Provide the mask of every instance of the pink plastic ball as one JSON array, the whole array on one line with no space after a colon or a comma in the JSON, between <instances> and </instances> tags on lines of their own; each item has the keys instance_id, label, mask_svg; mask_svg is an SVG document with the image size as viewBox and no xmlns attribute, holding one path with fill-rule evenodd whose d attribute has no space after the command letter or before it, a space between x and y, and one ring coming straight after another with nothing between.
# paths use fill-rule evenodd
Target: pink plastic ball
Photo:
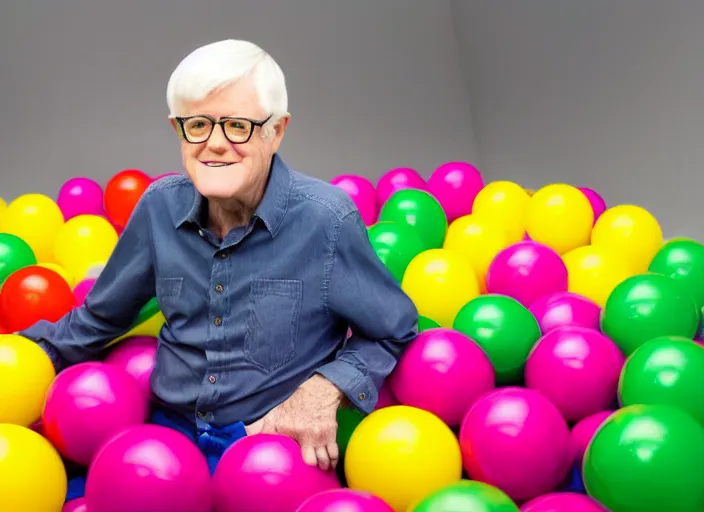
<instances>
[{"instance_id":1,"label":"pink plastic ball","mask_svg":"<svg viewBox=\"0 0 704 512\"><path fill-rule=\"evenodd\" d=\"M403 355L389 379L391 391L401 404L423 409L434 414L451 427L460 425L465 414L478 397L494 388L495 384L495 375L493 367L486 353L468 337L457 331L447 328L434 328L422 332L410 345Z\"/></svg>"},{"instance_id":2,"label":"pink plastic ball","mask_svg":"<svg viewBox=\"0 0 704 512\"><path fill-rule=\"evenodd\" d=\"M295 512L394 512L392 507L380 498L364 491L346 488L342 489L335 489L321 492L306 500Z\"/></svg>"},{"instance_id":3,"label":"pink plastic ball","mask_svg":"<svg viewBox=\"0 0 704 512\"><path fill-rule=\"evenodd\" d=\"M90 278L91 279L86 279L80 282L74 287L73 292L75 298L77 302L77 307L83 305L90 291L95 283L96 279Z\"/></svg>"},{"instance_id":4,"label":"pink plastic ball","mask_svg":"<svg viewBox=\"0 0 704 512\"><path fill-rule=\"evenodd\" d=\"M516 501L528 500L551 491L563 482L571 468L570 433L566 422L558 410L550 401L535 390L512 387L505 387L491 391L478 399L468 412L461 425L459 437L464 467L470 478L498 487Z\"/></svg>"},{"instance_id":5,"label":"pink plastic ball","mask_svg":"<svg viewBox=\"0 0 704 512\"><path fill-rule=\"evenodd\" d=\"M581 468L584 455L588 446L598 429L614 411L608 410L596 413L586 417L581 420L574 425L570 434L572 450L572 459L575 465Z\"/></svg>"},{"instance_id":6,"label":"pink plastic ball","mask_svg":"<svg viewBox=\"0 0 704 512\"><path fill-rule=\"evenodd\" d=\"M599 305L587 298L571 292L556 292L541 297L532 303L530 310L538 321L542 334L546 334L557 327L566 326L580 326L600 331L600 319L601 309Z\"/></svg>"},{"instance_id":7,"label":"pink plastic ball","mask_svg":"<svg viewBox=\"0 0 704 512\"><path fill-rule=\"evenodd\" d=\"M616 345L608 338L595 330L579 326L563 326L553 330L541 338L533 348L527 360L525 371L525 387L537 390L557 407L568 422L578 421L590 415L607 409L616 400L619 378L624 362L624 357Z\"/></svg>"},{"instance_id":8,"label":"pink plastic ball","mask_svg":"<svg viewBox=\"0 0 704 512\"><path fill-rule=\"evenodd\" d=\"M87 504L86 503L85 498L77 498L66 503L63 507L61 512L88 512Z\"/></svg>"},{"instance_id":9,"label":"pink plastic ball","mask_svg":"<svg viewBox=\"0 0 704 512\"><path fill-rule=\"evenodd\" d=\"M607 512L609 511L596 501L585 495L567 492L561 493L557 492L544 495L524 504L520 509L521 512Z\"/></svg>"},{"instance_id":10,"label":"pink plastic ball","mask_svg":"<svg viewBox=\"0 0 704 512\"><path fill-rule=\"evenodd\" d=\"M387 379L380 389L375 410L396 405L400 405L398 401L390 389L389 381Z\"/></svg>"},{"instance_id":11,"label":"pink plastic ball","mask_svg":"<svg viewBox=\"0 0 704 512\"><path fill-rule=\"evenodd\" d=\"M377 205L375 188L371 182L366 178L362 176L348 174L339 176L335 178L331 181L332 184L341 188L348 193L357 207L364 222L368 226L373 225L377 220L379 209Z\"/></svg>"},{"instance_id":12,"label":"pink plastic ball","mask_svg":"<svg viewBox=\"0 0 704 512\"><path fill-rule=\"evenodd\" d=\"M592 208L594 215L594 223L595 225L599 217L606 209L606 204L604 200L597 192L590 188L584 187L577 188L587 197Z\"/></svg>"},{"instance_id":13,"label":"pink plastic ball","mask_svg":"<svg viewBox=\"0 0 704 512\"><path fill-rule=\"evenodd\" d=\"M213 510L212 485L207 462L193 441L174 429L156 425L141 425L123 430L105 443L97 454L88 471L85 496L89 512L120 512L130 510L144 512L209 512Z\"/></svg>"},{"instance_id":14,"label":"pink plastic ball","mask_svg":"<svg viewBox=\"0 0 704 512\"><path fill-rule=\"evenodd\" d=\"M382 175L378 181L376 189L376 199L378 207L381 208L386 201L398 190L410 188L423 190L427 189L425 181L417 171L411 168L405 167L400 167L391 170Z\"/></svg>"},{"instance_id":15,"label":"pink plastic ball","mask_svg":"<svg viewBox=\"0 0 704 512\"><path fill-rule=\"evenodd\" d=\"M523 241L512 245L499 252L490 265L487 273L486 284L489 293L502 294L516 299L523 305L528 308L539 298L546 295L567 290L568 284L568 271L563 261L557 252L545 245L532 241Z\"/></svg>"},{"instance_id":16,"label":"pink plastic ball","mask_svg":"<svg viewBox=\"0 0 704 512\"><path fill-rule=\"evenodd\" d=\"M57 198L57 204L63 213L65 221L80 215L91 215L106 216L103 204L103 189L98 183L91 179L83 177L77 177L66 181L59 191Z\"/></svg>"},{"instance_id":17,"label":"pink plastic ball","mask_svg":"<svg viewBox=\"0 0 704 512\"><path fill-rule=\"evenodd\" d=\"M104 362L108 364L112 364L124 370L135 379L144 395L149 401L152 397L150 378L154 368L158 341L155 337L141 336L129 338L118 343L115 347L105 359Z\"/></svg>"},{"instance_id":18,"label":"pink plastic ball","mask_svg":"<svg viewBox=\"0 0 704 512\"><path fill-rule=\"evenodd\" d=\"M427 183L427 189L439 202L446 213L448 223L462 216L470 214L475 197L484 186L483 180L478 169L469 163L452 161L442 164L432 174Z\"/></svg>"},{"instance_id":19,"label":"pink plastic ball","mask_svg":"<svg viewBox=\"0 0 704 512\"><path fill-rule=\"evenodd\" d=\"M123 428L144 423L148 412L147 403L136 381L122 369L99 362L87 362L72 366L59 373L48 392L42 418L45 435L65 458L82 465L87 466L101 444Z\"/></svg>"},{"instance_id":20,"label":"pink plastic ball","mask_svg":"<svg viewBox=\"0 0 704 512\"><path fill-rule=\"evenodd\" d=\"M307 499L320 492L332 489L339 489L340 485L334 471L324 471L316 467L307 465L302 458L301 449L296 441L287 436L270 434L258 434L243 438L237 441L227 450L218 464L213 478L214 482L215 510L219 512L293 512Z\"/></svg>"}]
</instances>

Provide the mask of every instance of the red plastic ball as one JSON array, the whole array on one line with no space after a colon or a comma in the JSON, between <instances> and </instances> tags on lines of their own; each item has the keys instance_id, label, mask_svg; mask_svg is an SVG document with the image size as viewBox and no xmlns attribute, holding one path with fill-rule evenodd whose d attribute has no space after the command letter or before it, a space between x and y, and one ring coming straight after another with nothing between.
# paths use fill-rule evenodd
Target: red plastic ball
<instances>
[{"instance_id":1,"label":"red plastic ball","mask_svg":"<svg viewBox=\"0 0 704 512\"><path fill-rule=\"evenodd\" d=\"M76 300L70 287L63 277L53 270L33 265L18 270L11 274L4 283L0 297L0 316L3 320L4 327L10 332L20 331L31 326L40 320L56 322L76 306Z\"/></svg>"},{"instance_id":2,"label":"red plastic ball","mask_svg":"<svg viewBox=\"0 0 704 512\"><path fill-rule=\"evenodd\" d=\"M107 183L104 193L104 207L110 221L119 229L125 227L135 207L142 196L153 180L145 173L136 169L127 169L118 173Z\"/></svg>"}]
</instances>

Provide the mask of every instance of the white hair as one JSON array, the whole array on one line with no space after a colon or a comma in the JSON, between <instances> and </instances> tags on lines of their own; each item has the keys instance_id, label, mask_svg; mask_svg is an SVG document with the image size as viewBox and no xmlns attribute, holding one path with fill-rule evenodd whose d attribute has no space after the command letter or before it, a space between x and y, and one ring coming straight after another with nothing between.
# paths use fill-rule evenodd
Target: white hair
<instances>
[{"instance_id":1,"label":"white hair","mask_svg":"<svg viewBox=\"0 0 704 512\"><path fill-rule=\"evenodd\" d=\"M272 116L267 126L271 126L288 113L288 97L284 74L277 62L264 50L252 42L230 39L212 43L198 48L186 56L173 71L167 86L167 102L171 117L180 114L184 102L203 100L212 93L245 79L251 79L262 108Z\"/></svg>"}]
</instances>

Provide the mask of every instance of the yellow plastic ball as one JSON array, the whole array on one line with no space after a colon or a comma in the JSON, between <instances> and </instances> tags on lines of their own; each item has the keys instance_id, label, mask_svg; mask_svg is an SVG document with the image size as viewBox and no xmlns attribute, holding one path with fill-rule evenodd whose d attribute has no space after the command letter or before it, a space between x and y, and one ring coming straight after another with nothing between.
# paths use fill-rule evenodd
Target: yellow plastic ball
<instances>
[{"instance_id":1,"label":"yellow plastic ball","mask_svg":"<svg viewBox=\"0 0 704 512\"><path fill-rule=\"evenodd\" d=\"M62 461L58 453L48 440L37 433L25 427L8 424L0 424L0 510L10 512L59 512L62 508L67 493L67 475Z\"/></svg>"},{"instance_id":2,"label":"yellow plastic ball","mask_svg":"<svg viewBox=\"0 0 704 512\"><path fill-rule=\"evenodd\" d=\"M473 267L470 261L460 253L446 249L432 249L420 253L411 261L406 270L401 284L402 288L411 299L421 315L433 320L443 327L451 328L458 312L466 303L480 294L479 284Z\"/></svg>"},{"instance_id":3,"label":"yellow plastic ball","mask_svg":"<svg viewBox=\"0 0 704 512\"><path fill-rule=\"evenodd\" d=\"M352 434L345 455L344 470L349 488L370 492L386 501L395 511L402 512L414 503L435 491L459 480L462 474L461 450L457 439L449 427L436 416L421 409L405 406L392 406L375 411L361 421Z\"/></svg>"},{"instance_id":4,"label":"yellow plastic ball","mask_svg":"<svg viewBox=\"0 0 704 512\"><path fill-rule=\"evenodd\" d=\"M587 197L578 188L564 184L552 184L543 187L533 194L528 204L526 230L531 239L539 243L549 246L559 254L563 254L573 249L584 246L589 244L594 220L594 212Z\"/></svg>"},{"instance_id":5,"label":"yellow plastic ball","mask_svg":"<svg viewBox=\"0 0 704 512\"><path fill-rule=\"evenodd\" d=\"M562 258L568 272L568 291L587 297L602 307L615 287L627 278L635 274L629 265L624 255L606 247L589 245L575 249L563 255Z\"/></svg>"},{"instance_id":6,"label":"yellow plastic ball","mask_svg":"<svg viewBox=\"0 0 704 512\"><path fill-rule=\"evenodd\" d=\"M72 288L77 284L70 274L61 266L55 263L48 263L38 263L37 266L45 268L52 270L61 276L67 283Z\"/></svg>"},{"instance_id":7,"label":"yellow plastic ball","mask_svg":"<svg viewBox=\"0 0 704 512\"><path fill-rule=\"evenodd\" d=\"M607 247L624 255L632 269L637 273L646 272L651 261L664 243L662 230L660 224L652 214L642 207L633 205L619 205L608 209L599 217L593 229L591 240L591 245Z\"/></svg>"},{"instance_id":8,"label":"yellow plastic ball","mask_svg":"<svg viewBox=\"0 0 704 512\"><path fill-rule=\"evenodd\" d=\"M513 182L507 181L495 181L484 186L474 199L472 213L491 218L500 224L506 232L510 242L514 243L522 240L525 232L526 213L530 196L523 187Z\"/></svg>"},{"instance_id":9,"label":"yellow plastic ball","mask_svg":"<svg viewBox=\"0 0 704 512\"><path fill-rule=\"evenodd\" d=\"M12 234L24 240L33 250L38 262L52 262L54 241L59 229L64 223L64 217L56 202L47 196L40 194L26 194L12 201L0 217L0 232Z\"/></svg>"},{"instance_id":10,"label":"yellow plastic ball","mask_svg":"<svg viewBox=\"0 0 704 512\"><path fill-rule=\"evenodd\" d=\"M485 279L490 264L500 251L511 245L507 234L499 223L490 218L475 214L470 214L456 219L449 226L446 235L443 248L457 252L463 255L472 265L476 274L481 293L486 293Z\"/></svg>"},{"instance_id":11,"label":"yellow plastic ball","mask_svg":"<svg viewBox=\"0 0 704 512\"><path fill-rule=\"evenodd\" d=\"M52 362L47 355L36 343L21 336L13 334L0 335L0 424L5 423L29 426L40 419L46 394L56 376Z\"/></svg>"},{"instance_id":12,"label":"yellow plastic ball","mask_svg":"<svg viewBox=\"0 0 704 512\"><path fill-rule=\"evenodd\" d=\"M93 266L108 260L118 242L118 236L116 231L109 221L102 217L93 215L80 215L70 219L61 227L54 241L54 258L74 279L82 280Z\"/></svg>"},{"instance_id":13,"label":"yellow plastic ball","mask_svg":"<svg viewBox=\"0 0 704 512\"><path fill-rule=\"evenodd\" d=\"M1 197L0 198L0 217L6 209L7 208L7 204L5 200Z\"/></svg>"}]
</instances>

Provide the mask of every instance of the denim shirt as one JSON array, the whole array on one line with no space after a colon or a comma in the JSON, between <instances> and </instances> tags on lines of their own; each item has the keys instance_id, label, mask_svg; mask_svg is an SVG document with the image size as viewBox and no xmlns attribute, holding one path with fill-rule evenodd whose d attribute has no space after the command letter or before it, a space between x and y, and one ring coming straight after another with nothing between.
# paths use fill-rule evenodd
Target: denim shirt
<instances>
[{"instance_id":1,"label":"denim shirt","mask_svg":"<svg viewBox=\"0 0 704 512\"><path fill-rule=\"evenodd\" d=\"M253 422L290 396L297 387L317 372L335 384L355 406L367 413L373 411L382 382L392 371L407 344L417 336L418 311L373 250L358 210L343 189L292 170L275 154L263 199L248 225L233 230L221 241L206 228L207 202L185 176L169 176L153 183L139 201L111 256L84 303L55 323L41 321L19 334L39 342L52 359L58 371L71 364L100 359L110 341L128 331L143 306L155 295L166 321L160 333L155 366L151 379L153 392L158 401L195 422L199 419L217 427L241 421ZM346 341L348 326L354 334Z\"/></svg>"}]
</instances>

